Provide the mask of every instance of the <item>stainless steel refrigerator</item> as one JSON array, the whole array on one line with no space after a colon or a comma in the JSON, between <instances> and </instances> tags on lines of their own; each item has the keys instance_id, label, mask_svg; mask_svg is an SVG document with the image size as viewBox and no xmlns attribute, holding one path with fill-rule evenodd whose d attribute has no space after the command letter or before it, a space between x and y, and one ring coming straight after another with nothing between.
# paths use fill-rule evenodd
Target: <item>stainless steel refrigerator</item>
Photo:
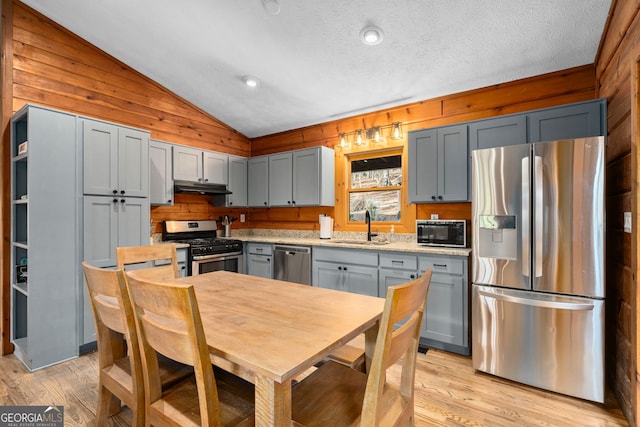
<instances>
[{"instance_id":1,"label":"stainless steel refrigerator","mask_svg":"<svg viewBox=\"0 0 640 427\"><path fill-rule=\"evenodd\" d=\"M537 387L598 402L604 401L604 219L604 136L476 150L472 154L472 255L472 360L475 369Z\"/></svg>"}]
</instances>

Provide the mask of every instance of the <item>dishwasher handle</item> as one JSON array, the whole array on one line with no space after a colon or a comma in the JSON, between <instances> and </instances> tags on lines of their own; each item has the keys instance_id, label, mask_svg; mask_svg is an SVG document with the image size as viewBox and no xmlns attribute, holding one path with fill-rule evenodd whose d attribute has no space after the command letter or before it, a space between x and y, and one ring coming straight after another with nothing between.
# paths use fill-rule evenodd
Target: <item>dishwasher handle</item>
<instances>
[{"instance_id":1,"label":"dishwasher handle","mask_svg":"<svg viewBox=\"0 0 640 427\"><path fill-rule=\"evenodd\" d=\"M274 247L274 251L283 252L287 255L294 255L297 253L306 254L310 254L311 252L311 248L309 247L293 246L275 245Z\"/></svg>"}]
</instances>

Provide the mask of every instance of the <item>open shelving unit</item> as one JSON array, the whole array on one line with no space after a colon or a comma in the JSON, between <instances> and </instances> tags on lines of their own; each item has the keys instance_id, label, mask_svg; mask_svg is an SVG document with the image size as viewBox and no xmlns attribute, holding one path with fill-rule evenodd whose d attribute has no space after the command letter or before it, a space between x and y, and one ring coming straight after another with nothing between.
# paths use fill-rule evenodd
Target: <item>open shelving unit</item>
<instances>
[{"instance_id":1,"label":"open shelving unit","mask_svg":"<svg viewBox=\"0 0 640 427\"><path fill-rule=\"evenodd\" d=\"M15 114L11 121L11 320L11 340L14 345L14 353L29 370L35 370L78 356L77 334L77 252L75 248L77 237L77 180L75 165L77 154L77 119L74 115L27 104Z\"/></svg>"}]
</instances>

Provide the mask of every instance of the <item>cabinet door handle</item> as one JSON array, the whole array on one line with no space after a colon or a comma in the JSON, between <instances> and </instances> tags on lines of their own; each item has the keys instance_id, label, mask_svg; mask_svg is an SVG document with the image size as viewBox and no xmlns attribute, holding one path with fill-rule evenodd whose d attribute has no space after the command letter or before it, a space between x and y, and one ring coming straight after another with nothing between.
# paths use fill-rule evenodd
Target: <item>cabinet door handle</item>
<instances>
[{"instance_id":1,"label":"cabinet door handle","mask_svg":"<svg viewBox=\"0 0 640 427\"><path fill-rule=\"evenodd\" d=\"M436 196L431 196L432 201L433 200L436 200Z\"/></svg>"},{"instance_id":2,"label":"cabinet door handle","mask_svg":"<svg viewBox=\"0 0 640 427\"><path fill-rule=\"evenodd\" d=\"M411 279L415 279L415 275L413 274L411 274L410 277Z\"/></svg>"},{"instance_id":3,"label":"cabinet door handle","mask_svg":"<svg viewBox=\"0 0 640 427\"><path fill-rule=\"evenodd\" d=\"M204 182L208 182L208 179L204 179Z\"/></svg>"},{"instance_id":4,"label":"cabinet door handle","mask_svg":"<svg viewBox=\"0 0 640 427\"><path fill-rule=\"evenodd\" d=\"M125 203L125 199L121 199L120 202L120 203L124 204Z\"/></svg>"},{"instance_id":5,"label":"cabinet door handle","mask_svg":"<svg viewBox=\"0 0 640 427\"><path fill-rule=\"evenodd\" d=\"M347 271L347 267L345 265L344 270L345 271Z\"/></svg>"},{"instance_id":6,"label":"cabinet door handle","mask_svg":"<svg viewBox=\"0 0 640 427\"><path fill-rule=\"evenodd\" d=\"M292 201L292 204L294 205L297 203L294 201Z\"/></svg>"},{"instance_id":7,"label":"cabinet door handle","mask_svg":"<svg viewBox=\"0 0 640 427\"><path fill-rule=\"evenodd\" d=\"M170 203L173 201L170 199L166 202Z\"/></svg>"},{"instance_id":8,"label":"cabinet door handle","mask_svg":"<svg viewBox=\"0 0 640 427\"><path fill-rule=\"evenodd\" d=\"M400 260L392 260L392 262L391 260L392 264L399 264L403 265L404 261Z\"/></svg>"},{"instance_id":9,"label":"cabinet door handle","mask_svg":"<svg viewBox=\"0 0 640 427\"><path fill-rule=\"evenodd\" d=\"M117 194L117 190L115 188L113 191L113 194Z\"/></svg>"},{"instance_id":10,"label":"cabinet door handle","mask_svg":"<svg viewBox=\"0 0 640 427\"><path fill-rule=\"evenodd\" d=\"M113 203L117 203L118 201L117 197L116 199L115 197L113 200Z\"/></svg>"},{"instance_id":11,"label":"cabinet door handle","mask_svg":"<svg viewBox=\"0 0 640 427\"><path fill-rule=\"evenodd\" d=\"M120 192L123 196L125 194L125 190L121 190Z\"/></svg>"},{"instance_id":12,"label":"cabinet door handle","mask_svg":"<svg viewBox=\"0 0 640 427\"><path fill-rule=\"evenodd\" d=\"M338 270L342 270L342 267L340 266L339 265Z\"/></svg>"},{"instance_id":13,"label":"cabinet door handle","mask_svg":"<svg viewBox=\"0 0 640 427\"><path fill-rule=\"evenodd\" d=\"M434 263L433 266L436 267L447 268L447 264L438 264Z\"/></svg>"},{"instance_id":14,"label":"cabinet door handle","mask_svg":"<svg viewBox=\"0 0 640 427\"><path fill-rule=\"evenodd\" d=\"M267 205L267 202L265 200L264 205Z\"/></svg>"},{"instance_id":15,"label":"cabinet door handle","mask_svg":"<svg viewBox=\"0 0 640 427\"><path fill-rule=\"evenodd\" d=\"M287 201L288 205L291 205L291 201Z\"/></svg>"},{"instance_id":16,"label":"cabinet door handle","mask_svg":"<svg viewBox=\"0 0 640 427\"><path fill-rule=\"evenodd\" d=\"M438 198L438 200L442 200L443 199L441 195L439 195Z\"/></svg>"}]
</instances>

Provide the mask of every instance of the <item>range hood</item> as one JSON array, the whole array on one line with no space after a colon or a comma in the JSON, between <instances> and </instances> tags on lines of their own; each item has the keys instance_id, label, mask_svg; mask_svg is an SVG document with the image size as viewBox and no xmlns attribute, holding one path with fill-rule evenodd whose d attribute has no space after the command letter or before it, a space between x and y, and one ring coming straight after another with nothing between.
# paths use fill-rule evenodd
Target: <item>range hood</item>
<instances>
[{"instance_id":1,"label":"range hood","mask_svg":"<svg viewBox=\"0 0 640 427\"><path fill-rule=\"evenodd\" d=\"M227 189L226 185L217 184L199 183L192 182L188 181L176 180L174 182L174 191L177 193L191 193L207 195L226 195L233 193Z\"/></svg>"}]
</instances>

